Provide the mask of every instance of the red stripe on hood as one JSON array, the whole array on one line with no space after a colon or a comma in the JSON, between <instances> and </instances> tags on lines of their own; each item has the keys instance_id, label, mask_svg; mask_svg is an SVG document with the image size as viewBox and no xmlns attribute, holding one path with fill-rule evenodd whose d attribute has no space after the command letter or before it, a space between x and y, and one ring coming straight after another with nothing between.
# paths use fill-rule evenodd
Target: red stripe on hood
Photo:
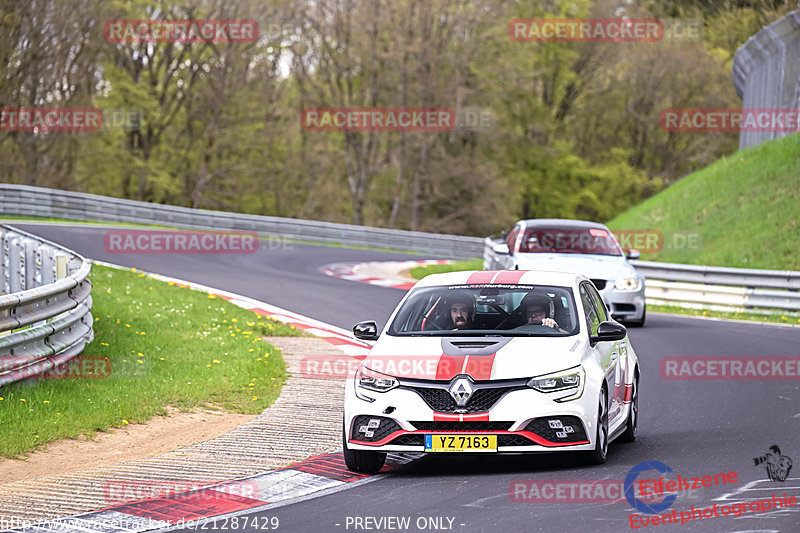
<instances>
[{"instance_id":1,"label":"red stripe on hood","mask_svg":"<svg viewBox=\"0 0 800 533\"><path fill-rule=\"evenodd\" d=\"M465 373L470 375L475 381L484 380L490 380L493 365L496 353L488 355L472 355L468 356Z\"/></svg>"},{"instance_id":2,"label":"red stripe on hood","mask_svg":"<svg viewBox=\"0 0 800 533\"><path fill-rule=\"evenodd\" d=\"M451 356L443 354L440 357L437 368L435 379L438 380L450 380L455 376L462 373L462 369L464 366L464 362L467 356L463 355L457 355Z\"/></svg>"},{"instance_id":3,"label":"red stripe on hood","mask_svg":"<svg viewBox=\"0 0 800 533\"><path fill-rule=\"evenodd\" d=\"M487 283L491 282L492 278L499 272L497 271L477 271L470 275L467 281L467 284L478 284Z\"/></svg>"},{"instance_id":4,"label":"red stripe on hood","mask_svg":"<svg viewBox=\"0 0 800 533\"><path fill-rule=\"evenodd\" d=\"M517 284L521 278L526 272L522 270L510 270L501 272L499 276L495 279L494 283Z\"/></svg>"}]
</instances>

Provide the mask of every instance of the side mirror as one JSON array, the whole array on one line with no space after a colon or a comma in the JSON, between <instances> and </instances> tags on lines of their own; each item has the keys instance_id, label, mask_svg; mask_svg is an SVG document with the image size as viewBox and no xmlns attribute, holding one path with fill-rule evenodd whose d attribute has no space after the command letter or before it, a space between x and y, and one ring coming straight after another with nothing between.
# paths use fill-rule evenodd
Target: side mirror
<instances>
[{"instance_id":1,"label":"side mirror","mask_svg":"<svg viewBox=\"0 0 800 533\"><path fill-rule=\"evenodd\" d=\"M369 340L373 341L378 339L378 328L375 321L364 321L356 324L353 328L353 333L356 338L363 340Z\"/></svg>"},{"instance_id":2,"label":"side mirror","mask_svg":"<svg viewBox=\"0 0 800 533\"><path fill-rule=\"evenodd\" d=\"M505 243L501 243L493 246L493 252L498 255L509 255L510 252L507 244Z\"/></svg>"},{"instance_id":3,"label":"side mirror","mask_svg":"<svg viewBox=\"0 0 800 533\"><path fill-rule=\"evenodd\" d=\"M626 258L628 259L635 260L640 258L641 254L638 250L634 249L628 249L624 252L626 252Z\"/></svg>"},{"instance_id":4,"label":"side mirror","mask_svg":"<svg viewBox=\"0 0 800 533\"><path fill-rule=\"evenodd\" d=\"M590 339L591 344L594 345L599 342L608 341L614 341L623 340L627 334L627 331L625 327L617 322L613 321L603 321L598 326L598 331L596 336L591 336Z\"/></svg>"},{"instance_id":5,"label":"side mirror","mask_svg":"<svg viewBox=\"0 0 800 533\"><path fill-rule=\"evenodd\" d=\"M507 239L509 232L508 230L504 230L502 231L501 232L501 236L504 241Z\"/></svg>"}]
</instances>

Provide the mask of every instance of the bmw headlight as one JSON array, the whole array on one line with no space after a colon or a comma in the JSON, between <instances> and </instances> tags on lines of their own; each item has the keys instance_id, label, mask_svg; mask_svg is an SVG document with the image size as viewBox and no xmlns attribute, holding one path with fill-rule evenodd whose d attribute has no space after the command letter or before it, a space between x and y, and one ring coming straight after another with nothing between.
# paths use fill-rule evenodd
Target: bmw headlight
<instances>
[{"instance_id":1,"label":"bmw headlight","mask_svg":"<svg viewBox=\"0 0 800 533\"><path fill-rule=\"evenodd\" d=\"M532 378L528 381L527 386L543 393L560 392L567 392L570 393L555 400L557 401L565 401L579 398L582 394L585 382L585 370L580 366L555 373L539 376Z\"/></svg>"},{"instance_id":2,"label":"bmw headlight","mask_svg":"<svg viewBox=\"0 0 800 533\"><path fill-rule=\"evenodd\" d=\"M358 370L356 376L356 386L365 389L376 392L386 392L398 386L399 382L394 377L374 371L362 365Z\"/></svg>"},{"instance_id":3,"label":"bmw headlight","mask_svg":"<svg viewBox=\"0 0 800 533\"><path fill-rule=\"evenodd\" d=\"M616 289L629 291L638 290L640 287L640 282L639 278L632 277L634 278L620 278L616 280L614 285Z\"/></svg>"}]
</instances>

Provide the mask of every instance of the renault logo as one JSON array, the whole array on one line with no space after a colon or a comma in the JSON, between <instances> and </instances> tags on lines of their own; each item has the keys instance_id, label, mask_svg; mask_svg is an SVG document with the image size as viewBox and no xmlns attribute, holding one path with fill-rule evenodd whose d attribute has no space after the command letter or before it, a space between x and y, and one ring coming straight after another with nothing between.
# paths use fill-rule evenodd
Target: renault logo
<instances>
[{"instance_id":1,"label":"renault logo","mask_svg":"<svg viewBox=\"0 0 800 533\"><path fill-rule=\"evenodd\" d=\"M458 378L452 382L448 389L451 396L459 407L464 407L468 402L474 391L469 379L463 378Z\"/></svg>"}]
</instances>

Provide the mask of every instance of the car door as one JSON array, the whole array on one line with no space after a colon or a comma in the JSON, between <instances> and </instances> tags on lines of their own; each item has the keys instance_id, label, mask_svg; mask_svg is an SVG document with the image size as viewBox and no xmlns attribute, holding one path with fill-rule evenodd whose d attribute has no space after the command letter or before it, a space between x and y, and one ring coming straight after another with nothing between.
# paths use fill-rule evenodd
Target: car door
<instances>
[{"instance_id":1,"label":"car door","mask_svg":"<svg viewBox=\"0 0 800 533\"><path fill-rule=\"evenodd\" d=\"M620 380L622 375L619 371L619 357L617 342L609 341L598 342L590 348L604 372L608 392L609 410L609 428L621 412L620 391ZM587 328L590 335L597 335L599 323L608 319L606 307L593 285L589 282L582 282L579 287L579 291L587 322Z\"/></svg>"},{"instance_id":2,"label":"car door","mask_svg":"<svg viewBox=\"0 0 800 533\"><path fill-rule=\"evenodd\" d=\"M611 397L609 409L609 418L610 426L615 418L623 413L623 402L625 390L624 383L626 372L627 357L625 357L626 341L614 341L605 343L612 346L610 355L614 364L615 370L614 374L615 383L613 395ZM607 305L593 284L587 284L587 290L592 296L597 309L600 321L611 320Z\"/></svg>"}]
</instances>

